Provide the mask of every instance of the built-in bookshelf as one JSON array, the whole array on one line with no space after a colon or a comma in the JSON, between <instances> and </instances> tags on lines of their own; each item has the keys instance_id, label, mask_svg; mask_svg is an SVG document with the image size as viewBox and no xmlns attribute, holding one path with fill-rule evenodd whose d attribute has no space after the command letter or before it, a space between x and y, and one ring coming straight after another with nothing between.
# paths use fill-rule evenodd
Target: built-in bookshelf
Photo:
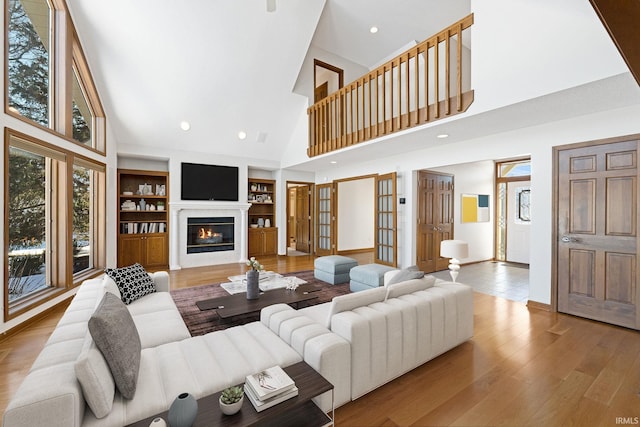
<instances>
[{"instance_id":1,"label":"built-in bookshelf","mask_svg":"<svg viewBox=\"0 0 640 427\"><path fill-rule=\"evenodd\" d=\"M146 267L168 267L168 202L169 198L168 177L168 172L124 169L118 169L118 266L124 266L139 263Z\"/></svg>"},{"instance_id":2,"label":"built-in bookshelf","mask_svg":"<svg viewBox=\"0 0 640 427\"><path fill-rule=\"evenodd\" d=\"M249 178L248 183L248 201L251 205L248 212L249 222L248 248L249 256L273 255L277 254L277 228L275 222L276 202L275 181L267 179Z\"/></svg>"}]
</instances>

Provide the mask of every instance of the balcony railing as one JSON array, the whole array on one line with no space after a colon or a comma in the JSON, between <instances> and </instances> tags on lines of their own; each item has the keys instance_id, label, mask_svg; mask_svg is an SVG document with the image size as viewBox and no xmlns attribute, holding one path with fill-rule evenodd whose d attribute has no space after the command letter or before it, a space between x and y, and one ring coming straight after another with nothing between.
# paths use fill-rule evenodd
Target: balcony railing
<instances>
[{"instance_id":1,"label":"balcony railing","mask_svg":"<svg viewBox=\"0 0 640 427\"><path fill-rule=\"evenodd\" d=\"M465 112L473 101L474 95L470 87L470 52L463 44L463 32L473 24L472 13L439 33L424 41L318 102L308 109L309 123L309 139L308 156L312 157L334 151L379 137Z\"/></svg>"}]
</instances>

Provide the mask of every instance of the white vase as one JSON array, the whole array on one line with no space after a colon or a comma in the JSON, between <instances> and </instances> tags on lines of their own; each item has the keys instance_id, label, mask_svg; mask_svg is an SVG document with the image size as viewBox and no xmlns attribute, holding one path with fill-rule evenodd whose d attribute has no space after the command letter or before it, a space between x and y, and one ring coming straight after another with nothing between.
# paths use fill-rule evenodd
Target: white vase
<instances>
[{"instance_id":1,"label":"white vase","mask_svg":"<svg viewBox=\"0 0 640 427\"><path fill-rule=\"evenodd\" d=\"M150 424L149 427L167 427L166 421L162 418L158 417L156 418L154 418Z\"/></svg>"},{"instance_id":2,"label":"white vase","mask_svg":"<svg viewBox=\"0 0 640 427\"><path fill-rule=\"evenodd\" d=\"M271 222L269 218L267 218L264 223L264 227L267 228L267 227L271 227Z\"/></svg>"},{"instance_id":3,"label":"white vase","mask_svg":"<svg viewBox=\"0 0 640 427\"><path fill-rule=\"evenodd\" d=\"M231 404L226 404L219 400L219 403L221 411L226 415L233 415L240 411L241 408L244 400L244 395L238 402Z\"/></svg>"}]
</instances>

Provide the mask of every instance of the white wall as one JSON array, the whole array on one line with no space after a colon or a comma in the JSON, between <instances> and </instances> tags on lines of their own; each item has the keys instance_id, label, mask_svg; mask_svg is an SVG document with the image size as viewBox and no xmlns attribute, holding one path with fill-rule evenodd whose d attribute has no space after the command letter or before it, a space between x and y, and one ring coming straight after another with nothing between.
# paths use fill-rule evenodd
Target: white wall
<instances>
[{"instance_id":1,"label":"white wall","mask_svg":"<svg viewBox=\"0 0 640 427\"><path fill-rule=\"evenodd\" d=\"M362 179L343 181L338 183L337 196L337 250L342 251L374 248L375 225L374 221L375 203L375 178L364 178Z\"/></svg>"},{"instance_id":2,"label":"white wall","mask_svg":"<svg viewBox=\"0 0 640 427\"><path fill-rule=\"evenodd\" d=\"M477 96L471 108L473 112L484 111L515 103L626 72L628 69L589 2L582 0L490 0L471 0L471 9L474 14L474 23L472 30L471 62L472 66L472 86ZM483 92L492 96L482 96Z\"/></svg>"}]
</instances>

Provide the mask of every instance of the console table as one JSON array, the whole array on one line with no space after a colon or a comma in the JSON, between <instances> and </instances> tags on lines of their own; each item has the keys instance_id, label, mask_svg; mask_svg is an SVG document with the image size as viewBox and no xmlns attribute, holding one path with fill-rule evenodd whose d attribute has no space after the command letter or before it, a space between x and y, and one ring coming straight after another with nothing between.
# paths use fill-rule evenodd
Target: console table
<instances>
[{"instance_id":1,"label":"console table","mask_svg":"<svg viewBox=\"0 0 640 427\"><path fill-rule=\"evenodd\" d=\"M328 391L332 392L332 408L333 404L333 385L303 361L283 369L295 381L299 395L258 413L246 396L239 413L228 416L221 413L218 403L220 392L198 399L198 415L192 427L208 426L287 426L292 427L305 426L333 426L334 413L333 408L330 416L324 413L311 399ZM131 424L130 427L148 427L154 418L161 417L166 421L168 420L168 411Z\"/></svg>"}]
</instances>

